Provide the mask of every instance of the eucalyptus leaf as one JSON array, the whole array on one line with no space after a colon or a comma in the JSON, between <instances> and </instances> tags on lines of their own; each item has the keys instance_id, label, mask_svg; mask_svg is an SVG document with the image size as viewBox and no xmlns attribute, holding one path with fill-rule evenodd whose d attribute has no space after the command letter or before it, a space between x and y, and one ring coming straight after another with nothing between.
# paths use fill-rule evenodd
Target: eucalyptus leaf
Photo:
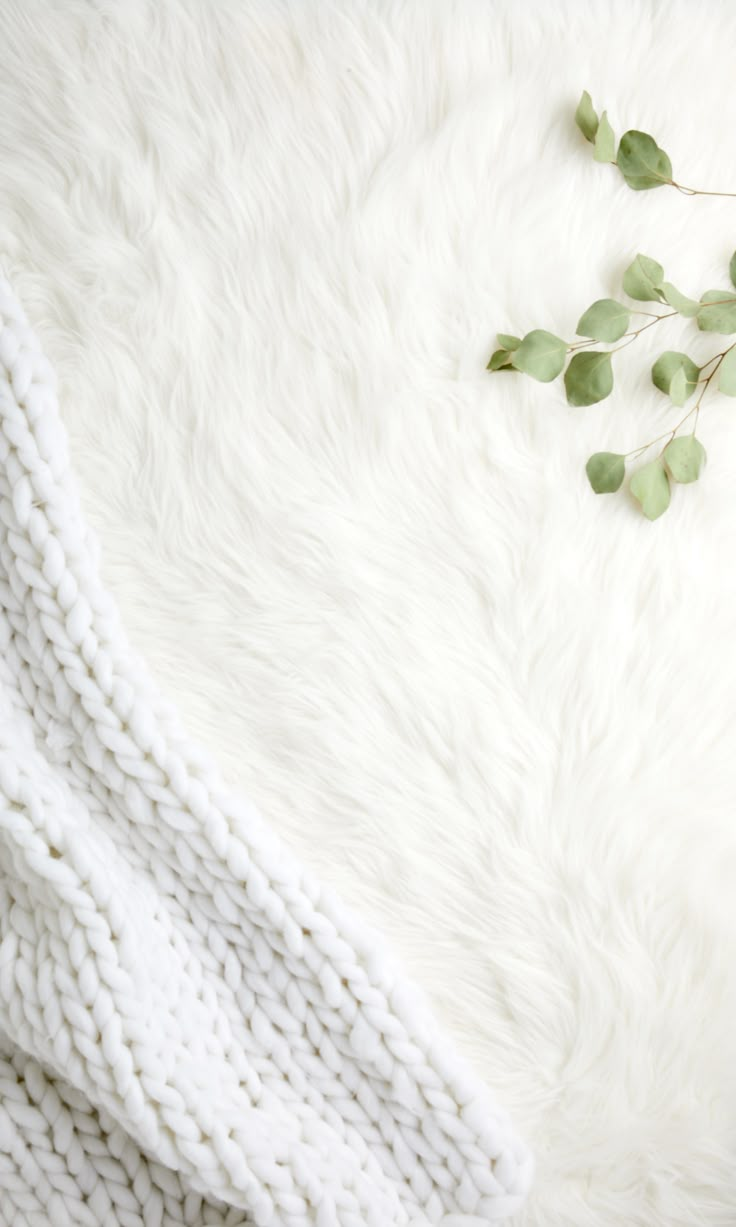
<instances>
[{"instance_id":1,"label":"eucalyptus leaf","mask_svg":"<svg viewBox=\"0 0 736 1227\"><path fill-rule=\"evenodd\" d=\"M730 277L733 285L736 287L736 252L734 252L730 262L729 269Z\"/></svg>"},{"instance_id":2,"label":"eucalyptus leaf","mask_svg":"<svg viewBox=\"0 0 736 1227\"><path fill-rule=\"evenodd\" d=\"M723 393L730 396L736 396L736 348L731 348L725 355L720 364L718 375L719 381L719 390Z\"/></svg>"},{"instance_id":3,"label":"eucalyptus leaf","mask_svg":"<svg viewBox=\"0 0 736 1227\"><path fill-rule=\"evenodd\" d=\"M594 159L599 162L616 162L615 138L613 130L607 117L608 112L604 111L601 116L594 142Z\"/></svg>"},{"instance_id":4,"label":"eucalyptus leaf","mask_svg":"<svg viewBox=\"0 0 736 1227\"><path fill-rule=\"evenodd\" d=\"M725 334L736 333L736 294L726 290L711 290L701 296L701 305L698 312L697 321L700 330Z\"/></svg>"},{"instance_id":5,"label":"eucalyptus leaf","mask_svg":"<svg viewBox=\"0 0 736 1227\"><path fill-rule=\"evenodd\" d=\"M575 113L575 122L586 139L592 143L595 139L599 124L598 117L592 104L592 100L588 91L584 90Z\"/></svg>"},{"instance_id":6,"label":"eucalyptus leaf","mask_svg":"<svg viewBox=\"0 0 736 1227\"><path fill-rule=\"evenodd\" d=\"M496 336L500 345L507 350L514 351L519 348L522 339L510 334L502 334L500 333Z\"/></svg>"},{"instance_id":7,"label":"eucalyptus leaf","mask_svg":"<svg viewBox=\"0 0 736 1227\"><path fill-rule=\"evenodd\" d=\"M665 281L661 286L661 292L665 302L680 314L688 318L694 318L698 313L702 304L684 295L670 283Z\"/></svg>"},{"instance_id":8,"label":"eucalyptus leaf","mask_svg":"<svg viewBox=\"0 0 736 1227\"><path fill-rule=\"evenodd\" d=\"M666 447L663 454L668 470L675 481L682 484L692 483L698 479L706 460L706 453L702 444L692 435L674 438Z\"/></svg>"},{"instance_id":9,"label":"eucalyptus leaf","mask_svg":"<svg viewBox=\"0 0 736 1227\"><path fill-rule=\"evenodd\" d=\"M670 503L670 482L662 458L658 457L635 472L631 479L630 486L631 492L640 504L644 515L651 520L655 520L666 511Z\"/></svg>"},{"instance_id":10,"label":"eucalyptus leaf","mask_svg":"<svg viewBox=\"0 0 736 1227\"><path fill-rule=\"evenodd\" d=\"M591 338L605 342L614 342L620 339L628 329L630 320L630 311L628 307L611 299L603 299L595 301L583 315L578 323L576 331L577 335Z\"/></svg>"},{"instance_id":11,"label":"eucalyptus leaf","mask_svg":"<svg viewBox=\"0 0 736 1227\"><path fill-rule=\"evenodd\" d=\"M565 373L564 379L568 403L574 406L588 406L604 399L612 392L614 380L610 353L603 351L588 351L574 355Z\"/></svg>"},{"instance_id":12,"label":"eucalyptus leaf","mask_svg":"<svg viewBox=\"0 0 736 1227\"><path fill-rule=\"evenodd\" d=\"M684 368L680 367L674 374L670 383L669 395L672 401L676 406L680 407L684 406L689 394L687 377Z\"/></svg>"},{"instance_id":13,"label":"eucalyptus leaf","mask_svg":"<svg viewBox=\"0 0 736 1227\"><path fill-rule=\"evenodd\" d=\"M511 356L510 351L499 347L492 355L487 365L487 370L496 371L502 369L508 368L512 369L510 360Z\"/></svg>"},{"instance_id":14,"label":"eucalyptus leaf","mask_svg":"<svg viewBox=\"0 0 736 1227\"><path fill-rule=\"evenodd\" d=\"M656 188L672 182L672 166L669 158L650 135L636 130L630 130L623 135L620 141L616 160L619 168L628 186L634 190L646 190Z\"/></svg>"},{"instance_id":15,"label":"eucalyptus leaf","mask_svg":"<svg viewBox=\"0 0 736 1227\"><path fill-rule=\"evenodd\" d=\"M593 491L598 494L611 493L616 492L622 485L625 474L625 459L624 455L607 452L600 452L592 455L586 463L586 473Z\"/></svg>"},{"instance_id":16,"label":"eucalyptus leaf","mask_svg":"<svg viewBox=\"0 0 736 1227\"><path fill-rule=\"evenodd\" d=\"M558 376L564 368L567 354L567 345L564 340L544 330L533 330L524 337L518 348L511 355L512 364L517 369L543 382L549 382Z\"/></svg>"},{"instance_id":17,"label":"eucalyptus leaf","mask_svg":"<svg viewBox=\"0 0 736 1227\"><path fill-rule=\"evenodd\" d=\"M667 395L672 396L672 383L679 371L683 372L685 384L685 392L684 399L675 403L684 404L695 389L700 375L700 371L696 364L686 354L674 351L667 351L660 356L653 365L651 375L654 385L661 391Z\"/></svg>"},{"instance_id":18,"label":"eucalyptus leaf","mask_svg":"<svg viewBox=\"0 0 736 1227\"><path fill-rule=\"evenodd\" d=\"M639 301L661 301L662 296L661 292L664 276L664 269L659 263L651 258L641 254L638 254L624 272L622 283L624 291L632 298Z\"/></svg>"}]
</instances>

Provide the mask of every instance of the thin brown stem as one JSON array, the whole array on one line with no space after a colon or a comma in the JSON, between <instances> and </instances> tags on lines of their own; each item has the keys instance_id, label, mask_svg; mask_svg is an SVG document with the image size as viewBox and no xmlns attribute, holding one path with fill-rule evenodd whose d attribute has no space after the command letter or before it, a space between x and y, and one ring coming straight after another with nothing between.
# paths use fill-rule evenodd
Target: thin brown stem
<instances>
[{"instance_id":1,"label":"thin brown stem","mask_svg":"<svg viewBox=\"0 0 736 1227\"><path fill-rule=\"evenodd\" d=\"M696 402L693 408L694 413L694 417L692 433L694 435L698 420L702 401L709 385L719 369L726 355L736 344L736 342L721 353L715 356L715 363L712 370L704 381Z\"/></svg>"},{"instance_id":2,"label":"thin brown stem","mask_svg":"<svg viewBox=\"0 0 736 1227\"><path fill-rule=\"evenodd\" d=\"M568 352L571 353L577 350L588 347L597 343L596 339L592 338L590 339L586 339L578 342L570 343L568 346Z\"/></svg>"},{"instance_id":3,"label":"thin brown stem","mask_svg":"<svg viewBox=\"0 0 736 1227\"><path fill-rule=\"evenodd\" d=\"M658 436L637 448L633 449L625 454L626 457L633 456L638 456L663 439L667 438L669 440L674 437L677 432L680 428L695 411L695 405L688 410L688 411L672 430L664 432Z\"/></svg>"},{"instance_id":4,"label":"thin brown stem","mask_svg":"<svg viewBox=\"0 0 736 1227\"><path fill-rule=\"evenodd\" d=\"M653 312L639 311L632 311L632 314L641 314L653 317L648 323L644 324L641 328L624 333L623 337L630 339L606 352L613 354L633 343L641 334L661 321L675 316L679 313L674 311L663 314L657 314ZM572 343L568 347L568 353L599 343L595 338Z\"/></svg>"},{"instance_id":5,"label":"thin brown stem","mask_svg":"<svg viewBox=\"0 0 736 1227\"><path fill-rule=\"evenodd\" d=\"M659 454L663 453L666 447L689 418L694 417L692 432L694 436L703 399L709 385L716 374L725 356L732 350L736 348L736 341L731 346L713 356L704 363L702 369L715 363L711 372L702 380L697 381L703 385L696 401L674 427L637 448L625 453L626 458L639 456L663 439L667 440Z\"/></svg>"},{"instance_id":6,"label":"thin brown stem","mask_svg":"<svg viewBox=\"0 0 736 1227\"><path fill-rule=\"evenodd\" d=\"M736 198L736 192L727 192L696 189L680 184L673 180L666 181L682 194L689 196L694 196L699 195L703 196L726 197Z\"/></svg>"},{"instance_id":7,"label":"thin brown stem","mask_svg":"<svg viewBox=\"0 0 736 1227\"><path fill-rule=\"evenodd\" d=\"M659 315L655 314L654 318L640 328L624 334L624 337L629 338L622 344L617 346L609 352L613 353L618 352L634 342L642 333L663 320L671 318L679 313L675 311ZM654 313L645 313L649 315Z\"/></svg>"},{"instance_id":8,"label":"thin brown stem","mask_svg":"<svg viewBox=\"0 0 736 1227\"><path fill-rule=\"evenodd\" d=\"M716 361L717 365L709 375L697 381L697 383L707 385L723 359L736 344L736 343L719 352L713 355L700 367L701 372Z\"/></svg>"}]
</instances>

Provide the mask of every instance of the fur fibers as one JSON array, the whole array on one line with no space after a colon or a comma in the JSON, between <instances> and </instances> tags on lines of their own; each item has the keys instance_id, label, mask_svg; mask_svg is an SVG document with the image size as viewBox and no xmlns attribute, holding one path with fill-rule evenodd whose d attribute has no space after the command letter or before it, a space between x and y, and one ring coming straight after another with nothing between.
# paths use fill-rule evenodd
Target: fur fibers
<instances>
[{"instance_id":1,"label":"fur fibers","mask_svg":"<svg viewBox=\"0 0 736 1227\"><path fill-rule=\"evenodd\" d=\"M496 332L546 327L568 337L590 301L620 292L620 274L637 250L656 257L686 294L724 284L736 240L735 201L629 191L612 168L595 165L571 118L584 86L615 124L653 132L686 184L735 191L734 3L445 0L129 0L2 0L0 7L0 260L60 376L60 399L86 515L102 542L102 570L132 638L190 729L309 866L385 933L465 1054L494 1088L537 1153L536 1188L517 1222L524 1227L720 1227L736 1222L736 814L736 614L733 402L715 396L699 427L710 461L699 485L677 490L669 513L649 525L625 496L594 499L581 468L593 449L627 450L666 429L672 413L647 378L650 361L665 347L705 357L716 347L682 320L651 330L619 362L614 397L589 409L569 409L561 387L483 371Z\"/></svg>"}]
</instances>

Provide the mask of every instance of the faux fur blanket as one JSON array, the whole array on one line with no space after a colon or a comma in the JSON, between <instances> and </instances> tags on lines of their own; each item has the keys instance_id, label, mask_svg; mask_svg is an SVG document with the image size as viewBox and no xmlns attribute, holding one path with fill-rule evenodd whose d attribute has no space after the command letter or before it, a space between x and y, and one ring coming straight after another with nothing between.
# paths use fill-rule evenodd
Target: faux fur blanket
<instances>
[{"instance_id":1,"label":"faux fur blanket","mask_svg":"<svg viewBox=\"0 0 736 1227\"><path fill-rule=\"evenodd\" d=\"M734 192L736 3L725 0L3 0L0 4L0 262L51 358L85 519L101 542L101 573L134 648L236 793L248 796L300 861L381 931L428 995L444 1030L508 1109L535 1156L535 1180L513 1227L732 1227L736 1202L736 584L730 563L736 538L736 401L708 392L699 423L708 469L651 525L626 494L595 498L583 467L594 450L626 451L665 432L677 419L649 373L663 349L709 358L713 340L679 317L650 330L617 357L614 395L589 409L568 406L562 385L484 371L497 332L546 328L567 339L590 302L620 295L622 272L639 251L656 259L685 294L725 285L736 238L736 200L629 190L614 168L596 163L572 116L584 87L620 134L630 126L654 134L684 184ZM120 1161L135 1174L139 1151L120 1142Z\"/></svg>"},{"instance_id":2,"label":"faux fur blanket","mask_svg":"<svg viewBox=\"0 0 736 1227\"><path fill-rule=\"evenodd\" d=\"M502 1218L520 1204L529 1182L531 1162L504 1115L454 1054L403 977L369 934L277 844L252 808L227 795L206 757L188 742L128 648L97 571L95 546L82 521L56 405L53 375L6 282L0 282L0 1043L0 1216L5 1227L141 1227L245 1223L293 1227L399 1227L404 1224L480 1225Z\"/></svg>"}]
</instances>

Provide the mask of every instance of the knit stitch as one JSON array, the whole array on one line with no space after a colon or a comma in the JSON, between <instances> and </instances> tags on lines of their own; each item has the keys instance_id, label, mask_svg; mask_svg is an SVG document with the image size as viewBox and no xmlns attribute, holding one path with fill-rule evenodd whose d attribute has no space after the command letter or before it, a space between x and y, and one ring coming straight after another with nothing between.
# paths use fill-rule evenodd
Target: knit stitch
<instances>
[{"instance_id":1,"label":"knit stitch","mask_svg":"<svg viewBox=\"0 0 736 1227\"><path fill-rule=\"evenodd\" d=\"M115 609L98 576L98 545L82 518L50 367L7 282L0 279L0 1095L0 1222L3 1227L311 1227L481 1227L518 1208L530 1182L531 1159L499 1106L449 1046L421 997L374 935L292 859L250 805L228 794L207 756L190 742L125 638Z\"/></svg>"}]
</instances>

